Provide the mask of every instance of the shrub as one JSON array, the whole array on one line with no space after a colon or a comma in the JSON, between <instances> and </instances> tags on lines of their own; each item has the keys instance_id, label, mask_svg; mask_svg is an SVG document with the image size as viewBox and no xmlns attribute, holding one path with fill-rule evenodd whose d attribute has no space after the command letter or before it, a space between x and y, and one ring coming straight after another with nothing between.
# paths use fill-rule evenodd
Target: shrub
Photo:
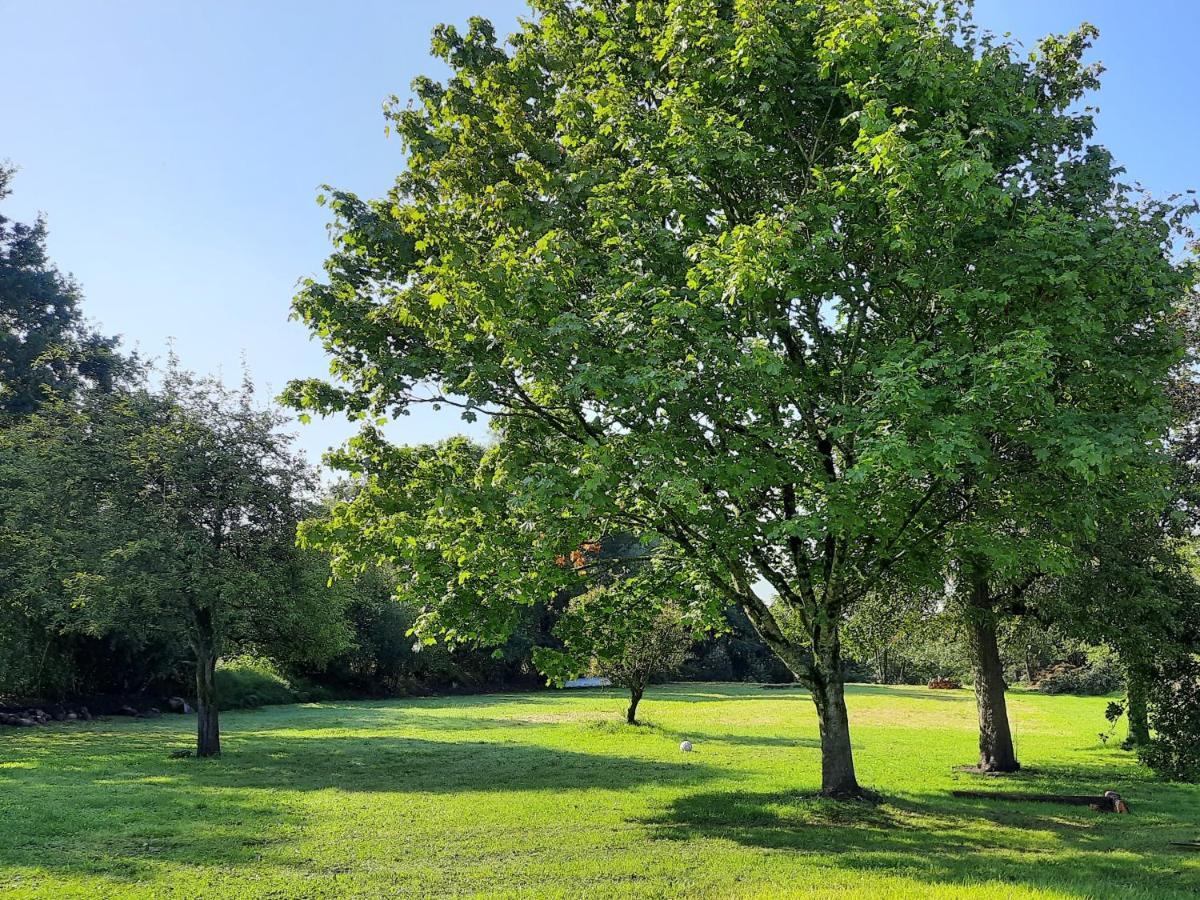
<instances>
[{"instance_id":1,"label":"shrub","mask_svg":"<svg viewBox=\"0 0 1200 900\"><path fill-rule=\"evenodd\" d=\"M296 703L301 699L300 695L276 668L266 659L250 656L239 656L221 662L216 671L216 680L220 709L247 709L266 705Z\"/></svg>"},{"instance_id":2,"label":"shrub","mask_svg":"<svg viewBox=\"0 0 1200 900\"><path fill-rule=\"evenodd\" d=\"M1149 686L1149 722L1154 736L1150 743L1139 750L1141 760L1160 776L1171 780L1190 782L1200 781L1200 665L1194 657L1188 656L1171 662Z\"/></svg>"},{"instance_id":3,"label":"shrub","mask_svg":"<svg viewBox=\"0 0 1200 900\"><path fill-rule=\"evenodd\" d=\"M1069 662L1060 662L1041 674L1037 684L1037 691L1050 694L1105 695L1119 690L1123 682L1123 672L1116 655L1106 648L1092 648L1081 665L1075 665Z\"/></svg>"}]
</instances>

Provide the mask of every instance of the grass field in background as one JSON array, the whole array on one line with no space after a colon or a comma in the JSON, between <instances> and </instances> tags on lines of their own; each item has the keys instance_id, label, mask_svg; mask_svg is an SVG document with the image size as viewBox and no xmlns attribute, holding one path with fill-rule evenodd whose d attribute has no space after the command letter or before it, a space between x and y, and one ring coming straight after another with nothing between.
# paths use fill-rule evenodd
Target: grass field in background
<instances>
[{"instance_id":1,"label":"grass field in background","mask_svg":"<svg viewBox=\"0 0 1200 900\"><path fill-rule=\"evenodd\" d=\"M881 805L831 803L811 796L820 783L817 731L813 706L804 692L737 685L682 684L653 688L641 705L646 727L625 726L620 692L599 690L283 706L223 715L225 755L215 760L170 759L169 752L190 746L192 721L182 716L0 730L0 895L23 897L331 897L392 894L561 896L1168 897L1200 894L1200 855L1168 847L1168 841L1200 838L1200 787L1158 783L1128 754L1099 742L1105 699L1012 693L1010 703L1020 756L1029 770L1009 778L982 778L953 770L975 760L975 713L971 692L852 685L848 698L860 780L885 796ZM1132 815L1105 814L1077 807L952 799L955 787L1091 793L1115 788L1131 801ZM683 738L695 742L691 755L678 750Z\"/></svg>"}]
</instances>

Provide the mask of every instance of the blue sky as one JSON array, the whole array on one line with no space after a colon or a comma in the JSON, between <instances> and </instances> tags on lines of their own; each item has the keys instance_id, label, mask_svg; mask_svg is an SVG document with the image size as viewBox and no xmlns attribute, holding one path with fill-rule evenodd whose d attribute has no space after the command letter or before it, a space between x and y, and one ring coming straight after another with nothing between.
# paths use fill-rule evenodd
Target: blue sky
<instances>
[{"instance_id":1,"label":"blue sky","mask_svg":"<svg viewBox=\"0 0 1200 900\"><path fill-rule=\"evenodd\" d=\"M508 34L526 6L513 0L352 0L340 4L310 0L41 0L0 0L0 52L9 80L0 98L0 156L21 168L4 212L19 219L47 213L52 257L81 281L89 317L149 355L161 355L171 337L187 366L236 378L243 356L263 389L275 392L291 377L325 374L322 352L286 314L298 278L318 273L327 251L326 213L313 201L322 182L369 195L383 193L404 164L399 141L385 137L380 104L389 93L407 97L413 76L445 74L428 53L430 29L439 21L462 23L472 14L485 14ZM979 0L976 18L992 31L1010 31L1029 46L1045 32L1067 30L1087 19L1102 29L1093 57L1106 63L1098 136L1141 183L1159 193L1200 186L1196 153L1200 116L1194 58L1200 39L1200 2L1176 0ZM451 413L424 411L398 423L391 432L398 441L418 442L461 431L483 433ZM353 430L339 420L298 427L301 444L313 459Z\"/></svg>"}]
</instances>

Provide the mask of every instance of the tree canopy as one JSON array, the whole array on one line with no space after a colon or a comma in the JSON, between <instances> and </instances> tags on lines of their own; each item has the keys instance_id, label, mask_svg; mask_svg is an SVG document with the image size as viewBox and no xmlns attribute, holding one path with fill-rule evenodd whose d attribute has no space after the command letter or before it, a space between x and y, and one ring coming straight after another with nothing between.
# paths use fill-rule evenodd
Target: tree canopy
<instances>
[{"instance_id":1,"label":"tree canopy","mask_svg":"<svg viewBox=\"0 0 1200 900\"><path fill-rule=\"evenodd\" d=\"M134 652L165 644L195 663L200 727L197 750L203 755L219 752L214 672L217 658L250 648L286 661L321 662L349 642L339 606L295 546L295 529L310 503L311 471L291 453L277 411L256 407L248 387L233 393L214 380L197 378L171 362L157 390L135 385L73 403L55 402L0 431L0 537L5 538L0 614L6 622L28 622L49 636L120 637Z\"/></svg>"},{"instance_id":2,"label":"tree canopy","mask_svg":"<svg viewBox=\"0 0 1200 900\"><path fill-rule=\"evenodd\" d=\"M40 218L32 225L15 222L0 214L0 416L26 415L54 396L70 396L82 387L92 386L107 389L131 362L117 354L117 339L98 335L81 317L79 289L73 280L61 274L48 260L46 249L47 224ZM0 202L9 195L13 169L0 164Z\"/></svg>"},{"instance_id":3,"label":"tree canopy","mask_svg":"<svg viewBox=\"0 0 1200 900\"><path fill-rule=\"evenodd\" d=\"M823 789L832 795L858 792L843 698L840 621L860 598L899 573L911 584L938 584L946 577L942 551L970 511L1008 508L1018 526L1028 515L1058 515L1002 476L1014 460L1032 460L1045 478L1086 484L1137 462L1165 425L1162 379L1180 354L1175 305L1189 278L1171 253L1180 210L1129 192L1109 154L1091 142L1092 116L1079 106L1099 70L1082 60L1095 31L1046 38L1027 57L1006 41L978 32L967 7L914 0L723 3L541 0L506 48L489 23L440 28L432 49L452 69L445 83L419 78L416 105L388 110L409 154L406 169L383 200L363 201L345 191L330 195L338 219L327 281L307 283L294 308L334 358L332 383L295 383L288 398L320 413L402 414L418 404L457 404L467 417L491 415L498 441L487 453L487 482L503 489L503 516L529 536L520 573L500 593L518 603L544 593L555 556L622 529L652 538L662 560L688 580L743 607L772 650L812 689L823 730ZM517 571L485 532L461 560L469 576ZM342 461L361 472L376 470L391 452L378 441L358 443ZM468 630L485 604L438 611L441 628ZM768 604L753 587L762 578L776 593ZM478 509L441 505L469 523Z\"/></svg>"}]
</instances>

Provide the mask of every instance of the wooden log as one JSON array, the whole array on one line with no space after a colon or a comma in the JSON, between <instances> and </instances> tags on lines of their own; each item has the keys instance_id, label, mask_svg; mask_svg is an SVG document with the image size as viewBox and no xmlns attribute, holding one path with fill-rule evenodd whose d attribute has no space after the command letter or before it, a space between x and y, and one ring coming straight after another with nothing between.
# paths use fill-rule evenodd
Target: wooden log
<instances>
[{"instance_id":1,"label":"wooden log","mask_svg":"<svg viewBox=\"0 0 1200 900\"><path fill-rule=\"evenodd\" d=\"M962 798L1007 801L1052 803L1085 806L1099 811L1123 813L1129 813L1128 803L1115 791L1108 791L1101 795L1072 795L1002 792L959 790L953 790L952 796Z\"/></svg>"}]
</instances>

